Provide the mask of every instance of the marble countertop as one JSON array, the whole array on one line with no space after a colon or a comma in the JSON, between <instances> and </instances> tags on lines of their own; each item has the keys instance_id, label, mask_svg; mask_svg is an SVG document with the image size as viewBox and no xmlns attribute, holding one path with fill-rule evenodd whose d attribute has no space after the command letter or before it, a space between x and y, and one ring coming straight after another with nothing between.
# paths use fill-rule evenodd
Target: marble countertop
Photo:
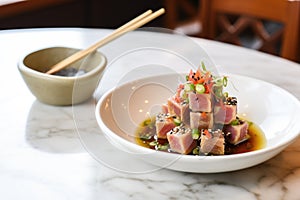
<instances>
[{"instance_id":1,"label":"marble countertop","mask_svg":"<svg viewBox=\"0 0 300 200\"><path fill-rule=\"evenodd\" d=\"M17 66L18 59L25 53L41 48L52 46L68 46L80 48L86 47L110 32L110 30L68 28L70 29L41 29L9 30L0 32L0 66L1 70L0 79L1 138L0 143L0 198L7 200L28 199L33 200L40 199L71 200L118 199L244 199L270 199L275 200L280 199L293 200L300 199L300 138L275 157L257 166L233 172L204 174L188 173L173 171L166 169L158 169L151 172L138 173L126 172L119 170L115 166L129 165L129 160L125 158L111 159L112 163L106 163L91 153L78 132L90 134L101 134L94 118L87 119L74 114L74 110L93 109L94 101L87 102L76 107L56 107L43 104L37 101L27 88L18 71ZM277 57L247 49L217 42L193 38L193 42L201 46L208 54L222 73L235 73L261 79L282 87L300 99L300 65ZM134 41L126 42L121 47L117 41L100 50L107 55L109 62L127 48L135 48ZM112 69L107 71L103 78L103 92L110 87L111 76L115 76ZM111 156L109 147L105 155Z\"/></svg>"}]
</instances>

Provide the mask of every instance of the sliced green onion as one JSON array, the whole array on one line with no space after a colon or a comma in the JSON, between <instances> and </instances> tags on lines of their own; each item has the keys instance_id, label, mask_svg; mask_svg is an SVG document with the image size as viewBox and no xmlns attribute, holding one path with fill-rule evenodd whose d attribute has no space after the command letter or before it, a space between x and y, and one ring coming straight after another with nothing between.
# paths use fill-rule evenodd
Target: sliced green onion
<instances>
[{"instance_id":1,"label":"sliced green onion","mask_svg":"<svg viewBox=\"0 0 300 200\"><path fill-rule=\"evenodd\" d=\"M199 155L200 151L199 147L197 145L197 147L193 149L192 153L194 154L192 155Z\"/></svg>"},{"instance_id":2,"label":"sliced green onion","mask_svg":"<svg viewBox=\"0 0 300 200\"><path fill-rule=\"evenodd\" d=\"M188 100L188 96L187 92L184 91L181 97L185 100Z\"/></svg>"},{"instance_id":3,"label":"sliced green onion","mask_svg":"<svg viewBox=\"0 0 300 200\"><path fill-rule=\"evenodd\" d=\"M227 98L229 96L228 92L224 92L224 96Z\"/></svg>"},{"instance_id":4,"label":"sliced green onion","mask_svg":"<svg viewBox=\"0 0 300 200\"><path fill-rule=\"evenodd\" d=\"M241 124L240 123L239 119L236 119L232 121L231 122L230 124L233 126Z\"/></svg>"},{"instance_id":5,"label":"sliced green onion","mask_svg":"<svg viewBox=\"0 0 300 200\"><path fill-rule=\"evenodd\" d=\"M148 144L151 146L155 146L159 143L157 141L153 141Z\"/></svg>"},{"instance_id":6,"label":"sliced green onion","mask_svg":"<svg viewBox=\"0 0 300 200\"><path fill-rule=\"evenodd\" d=\"M194 140L198 140L200 136L200 133L198 129L197 128L193 128L195 129L192 129L192 137Z\"/></svg>"},{"instance_id":7,"label":"sliced green onion","mask_svg":"<svg viewBox=\"0 0 300 200\"><path fill-rule=\"evenodd\" d=\"M226 87L228 83L228 80L226 76L224 76L223 79L223 86Z\"/></svg>"},{"instance_id":8,"label":"sliced green onion","mask_svg":"<svg viewBox=\"0 0 300 200\"><path fill-rule=\"evenodd\" d=\"M147 134L141 135L140 134L140 139L143 140L148 140L152 138L152 135L148 133Z\"/></svg>"},{"instance_id":9,"label":"sliced green onion","mask_svg":"<svg viewBox=\"0 0 300 200\"><path fill-rule=\"evenodd\" d=\"M188 94L186 92L186 95L184 99L184 103L188 104L189 102Z\"/></svg>"},{"instance_id":10,"label":"sliced green onion","mask_svg":"<svg viewBox=\"0 0 300 200\"><path fill-rule=\"evenodd\" d=\"M203 71L207 71L206 68L206 67L203 61L201 62L201 66L203 70Z\"/></svg>"},{"instance_id":11,"label":"sliced green onion","mask_svg":"<svg viewBox=\"0 0 300 200\"><path fill-rule=\"evenodd\" d=\"M222 79L216 79L215 84L216 87L222 87L223 86L223 82Z\"/></svg>"},{"instance_id":12,"label":"sliced green onion","mask_svg":"<svg viewBox=\"0 0 300 200\"><path fill-rule=\"evenodd\" d=\"M169 147L168 143L167 143L163 145L159 144L157 148L158 150L162 150L163 151L168 149Z\"/></svg>"},{"instance_id":13,"label":"sliced green onion","mask_svg":"<svg viewBox=\"0 0 300 200\"><path fill-rule=\"evenodd\" d=\"M196 84L195 89L198 94L201 94L205 92L205 88L204 85L200 84Z\"/></svg>"},{"instance_id":14,"label":"sliced green onion","mask_svg":"<svg viewBox=\"0 0 300 200\"><path fill-rule=\"evenodd\" d=\"M179 118L175 118L173 121L176 126L179 126L181 124L181 120Z\"/></svg>"},{"instance_id":15,"label":"sliced green onion","mask_svg":"<svg viewBox=\"0 0 300 200\"><path fill-rule=\"evenodd\" d=\"M184 85L184 90L188 92L196 90L195 89L195 88L194 84L188 83Z\"/></svg>"}]
</instances>

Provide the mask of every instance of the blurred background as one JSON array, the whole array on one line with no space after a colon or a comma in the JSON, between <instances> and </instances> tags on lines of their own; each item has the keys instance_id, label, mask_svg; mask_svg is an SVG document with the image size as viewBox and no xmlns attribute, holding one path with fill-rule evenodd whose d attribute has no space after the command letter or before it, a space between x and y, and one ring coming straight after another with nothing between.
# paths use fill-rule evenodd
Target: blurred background
<instances>
[{"instance_id":1,"label":"blurred background","mask_svg":"<svg viewBox=\"0 0 300 200\"><path fill-rule=\"evenodd\" d=\"M139 14L149 9L157 10L162 7L166 8L166 14L150 23L146 25L173 29L188 35L221 41L262 51L289 59L293 61L300 62L300 57L299 53L300 47L300 4L299 0L217 0L109 0L111 1L103 0L0 0L0 30L24 28L63 27L104 28L109 28L114 29L133 18Z\"/></svg>"},{"instance_id":2,"label":"blurred background","mask_svg":"<svg viewBox=\"0 0 300 200\"><path fill-rule=\"evenodd\" d=\"M151 8L154 10L163 7L163 0L109 0L111 1L103 0L26 0L26 1L10 0L0 1L0 28L3 29L22 28L43 27L79 27L102 28L116 28L141 13ZM155 25L159 26L163 24L162 19L158 20L155 20Z\"/></svg>"}]
</instances>

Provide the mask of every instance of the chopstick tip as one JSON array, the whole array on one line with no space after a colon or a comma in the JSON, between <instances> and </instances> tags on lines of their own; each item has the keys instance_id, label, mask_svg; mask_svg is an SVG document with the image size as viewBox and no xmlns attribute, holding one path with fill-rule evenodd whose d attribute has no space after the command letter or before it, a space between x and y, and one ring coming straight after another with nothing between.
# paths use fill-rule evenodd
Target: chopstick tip
<instances>
[{"instance_id":1,"label":"chopstick tip","mask_svg":"<svg viewBox=\"0 0 300 200\"><path fill-rule=\"evenodd\" d=\"M154 12L152 11L154 10L150 9L145 12L150 14Z\"/></svg>"},{"instance_id":2,"label":"chopstick tip","mask_svg":"<svg viewBox=\"0 0 300 200\"><path fill-rule=\"evenodd\" d=\"M159 12L165 13L165 8L161 8L157 11L161 11Z\"/></svg>"}]
</instances>

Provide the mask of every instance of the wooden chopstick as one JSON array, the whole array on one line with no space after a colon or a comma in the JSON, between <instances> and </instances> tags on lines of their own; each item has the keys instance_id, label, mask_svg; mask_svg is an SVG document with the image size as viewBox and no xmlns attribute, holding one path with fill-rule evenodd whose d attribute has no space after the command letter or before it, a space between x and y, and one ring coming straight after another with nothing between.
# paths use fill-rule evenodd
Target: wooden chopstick
<instances>
[{"instance_id":1,"label":"wooden chopstick","mask_svg":"<svg viewBox=\"0 0 300 200\"><path fill-rule=\"evenodd\" d=\"M112 33L86 49L79 51L63 60L53 66L52 66L50 70L45 73L47 74L52 74L79 60L84 57L98 49L100 47L115 39L124 34L128 32L136 29L151 21L161 15L165 12L165 9L161 8L161 9L153 13L152 14L152 10L149 10L140 15L112 32Z\"/></svg>"}]
</instances>

